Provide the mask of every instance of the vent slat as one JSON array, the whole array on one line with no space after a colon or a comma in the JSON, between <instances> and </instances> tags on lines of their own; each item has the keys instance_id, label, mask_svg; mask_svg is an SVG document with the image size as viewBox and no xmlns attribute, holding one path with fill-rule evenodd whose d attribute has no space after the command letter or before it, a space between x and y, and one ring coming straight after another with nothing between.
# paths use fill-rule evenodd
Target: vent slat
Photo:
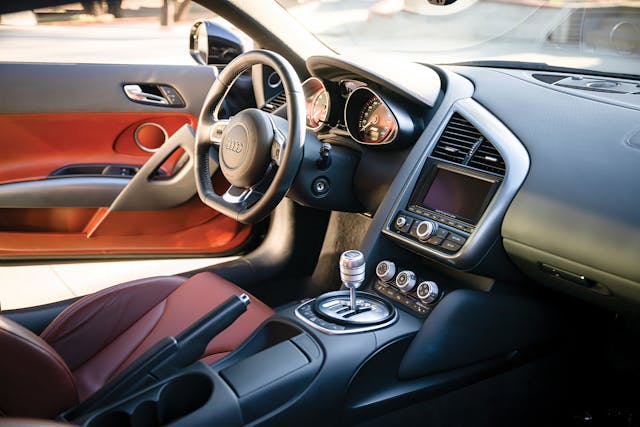
<instances>
[{"instance_id":1,"label":"vent slat","mask_svg":"<svg viewBox=\"0 0 640 427\"><path fill-rule=\"evenodd\" d=\"M432 153L432 157L438 158L460 164L464 164L469 155L482 136L474 126L456 112L451 118L435 147Z\"/></svg>"},{"instance_id":2,"label":"vent slat","mask_svg":"<svg viewBox=\"0 0 640 427\"><path fill-rule=\"evenodd\" d=\"M459 114L455 113L451 118L445 129L439 139L431 155L433 157L468 166L488 172L504 176L506 169L504 161L498 150L492 145L476 127Z\"/></svg>"},{"instance_id":3,"label":"vent slat","mask_svg":"<svg viewBox=\"0 0 640 427\"><path fill-rule=\"evenodd\" d=\"M498 151L492 144L485 140L480 146L469 162L469 166L504 176L506 168L503 158Z\"/></svg>"},{"instance_id":4,"label":"vent slat","mask_svg":"<svg viewBox=\"0 0 640 427\"><path fill-rule=\"evenodd\" d=\"M281 92L281 93L271 99L263 105L260 109L269 113L273 112L282 106L286 103L286 96L284 92Z\"/></svg>"}]
</instances>

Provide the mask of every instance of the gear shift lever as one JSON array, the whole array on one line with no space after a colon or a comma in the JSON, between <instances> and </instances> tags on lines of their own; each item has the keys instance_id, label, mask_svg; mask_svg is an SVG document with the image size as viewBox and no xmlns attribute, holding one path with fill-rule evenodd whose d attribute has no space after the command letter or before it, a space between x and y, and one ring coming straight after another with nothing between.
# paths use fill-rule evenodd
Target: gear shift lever
<instances>
[{"instance_id":1,"label":"gear shift lever","mask_svg":"<svg viewBox=\"0 0 640 427\"><path fill-rule=\"evenodd\" d=\"M366 266L363 254L359 251L355 250L349 250L342 253L339 263L340 272L340 276L344 286L350 291L350 309L356 311L356 290L363 284L365 277L365 266Z\"/></svg>"},{"instance_id":2,"label":"gear shift lever","mask_svg":"<svg viewBox=\"0 0 640 427\"><path fill-rule=\"evenodd\" d=\"M296 309L296 316L309 325L328 334L344 334L370 331L387 326L394 322L397 317L397 312L393 305L380 296L364 291L358 292L356 297L356 290L363 285L365 278L365 262L364 255L358 250L349 250L342 253L339 260L340 277L343 284L349 291L342 290L325 293L310 301L305 302Z\"/></svg>"}]
</instances>

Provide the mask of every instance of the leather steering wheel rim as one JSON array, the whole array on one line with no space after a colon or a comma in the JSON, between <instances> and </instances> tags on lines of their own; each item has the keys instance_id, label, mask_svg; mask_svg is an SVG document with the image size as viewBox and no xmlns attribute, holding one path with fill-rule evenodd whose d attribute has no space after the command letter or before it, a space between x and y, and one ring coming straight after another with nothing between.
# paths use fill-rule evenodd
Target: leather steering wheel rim
<instances>
[{"instance_id":1,"label":"leather steering wheel rim","mask_svg":"<svg viewBox=\"0 0 640 427\"><path fill-rule=\"evenodd\" d=\"M283 198L292 184L302 161L305 135L305 102L301 83L295 71L288 61L278 54L267 50L254 50L242 54L229 63L218 76L207 95L200 114L195 141L195 159L194 166L197 191L201 200L208 206L239 222L249 224L256 223L267 217ZM245 144L259 144L249 137L248 141L238 141L229 136L235 127L234 121L218 120L217 111L228 91L240 75L254 65L267 65L280 76L286 97L287 121L259 110L251 111L250 115L266 118L273 127L274 137L271 148L271 162L267 167L267 173L264 178L268 183L261 182L261 188L257 185L248 188L231 185L223 195L217 194L214 190L211 179L214 172L219 168L224 149L231 147L232 151L242 153ZM222 172L229 181L234 183L225 173L224 166ZM210 149L217 144L218 151ZM249 110L243 110L237 116ZM241 122L237 127L244 127ZM224 131L220 132L224 125Z\"/></svg>"}]
</instances>

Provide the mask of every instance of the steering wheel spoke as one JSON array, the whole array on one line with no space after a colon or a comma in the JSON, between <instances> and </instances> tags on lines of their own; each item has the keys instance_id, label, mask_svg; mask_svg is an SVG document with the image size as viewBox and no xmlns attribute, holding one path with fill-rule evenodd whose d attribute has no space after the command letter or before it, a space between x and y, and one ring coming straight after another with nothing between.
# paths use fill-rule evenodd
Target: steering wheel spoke
<instances>
[{"instance_id":1,"label":"steering wheel spoke","mask_svg":"<svg viewBox=\"0 0 640 427\"><path fill-rule=\"evenodd\" d=\"M272 116L269 115L268 117L271 123L273 130L273 140L272 140L270 153L272 162L278 166L280 166L282 163L285 150L286 138L284 134L276 125L273 120Z\"/></svg>"},{"instance_id":2,"label":"steering wheel spoke","mask_svg":"<svg viewBox=\"0 0 640 427\"><path fill-rule=\"evenodd\" d=\"M209 133L209 141L213 144L219 146L222 141L223 134L225 129L229 123L229 119L221 119L216 121L210 126Z\"/></svg>"}]
</instances>

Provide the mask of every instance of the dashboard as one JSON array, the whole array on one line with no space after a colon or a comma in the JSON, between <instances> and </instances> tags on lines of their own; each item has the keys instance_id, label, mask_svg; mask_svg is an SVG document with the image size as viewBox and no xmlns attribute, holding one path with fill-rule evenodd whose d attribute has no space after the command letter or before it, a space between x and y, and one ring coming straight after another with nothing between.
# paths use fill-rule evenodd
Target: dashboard
<instances>
[{"instance_id":1,"label":"dashboard","mask_svg":"<svg viewBox=\"0 0 640 427\"><path fill-rule=\"evenodd\" d=\"M335 57L312 57L306 62L312 77L304 82L308 130L320 140L347 146L360 153L351 186L373 220L362 247L373 255L386 242L426 260L449 266L456 270L496 277L516 266L522 277L613 309L636 308L640 300L640 198L632 196L640 194L640 101L637 95L594 92L552 84L566 78L591 78L555 72L554 78L540 78L540 72L470 67L432 67L412 64L412 77L398 67L364 65ZM624 85L638 87L638 82L624 81Z\"/></svg>"}]
</instances>

